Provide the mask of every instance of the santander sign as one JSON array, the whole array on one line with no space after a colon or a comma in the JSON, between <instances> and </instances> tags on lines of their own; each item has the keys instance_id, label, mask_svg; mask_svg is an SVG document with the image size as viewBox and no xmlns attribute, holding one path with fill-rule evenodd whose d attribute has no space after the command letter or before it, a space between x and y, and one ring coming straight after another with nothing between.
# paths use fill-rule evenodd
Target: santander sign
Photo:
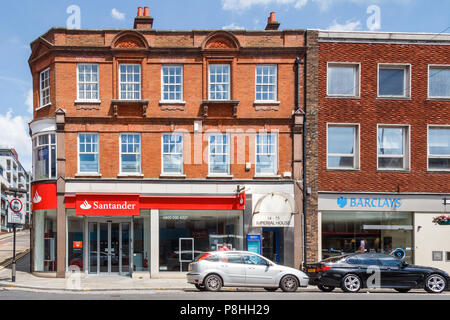
<instances>
[{"instance_id":1,"label":"santander sign","mask_svg":"<svg viewBox=\"0 0 450 320\"><path fill-rule=\"evenodd\" d=\"M94 194L76 194L76 215L99 215L103 216L122 215L139 215L139 195L127 194L116 195Z\"/></svg>"}]
</instances>

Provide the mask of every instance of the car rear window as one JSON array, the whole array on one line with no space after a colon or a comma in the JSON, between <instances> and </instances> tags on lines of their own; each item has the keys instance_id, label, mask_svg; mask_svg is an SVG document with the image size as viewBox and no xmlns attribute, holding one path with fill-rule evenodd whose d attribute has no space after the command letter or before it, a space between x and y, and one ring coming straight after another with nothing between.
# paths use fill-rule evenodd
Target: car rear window
<instances>
[{"instance_id":1,"label":"car rear window","mask_svg":"<svg viewBox=\"0 0 450 320\"><path fill-rule=\"evenodd\" d=\"M232 253L228 253L226 254L222 254L221 257L221 262L228 263L234 263L243 264L242 259L240 254Z\"/></svg>"}]
</instances>

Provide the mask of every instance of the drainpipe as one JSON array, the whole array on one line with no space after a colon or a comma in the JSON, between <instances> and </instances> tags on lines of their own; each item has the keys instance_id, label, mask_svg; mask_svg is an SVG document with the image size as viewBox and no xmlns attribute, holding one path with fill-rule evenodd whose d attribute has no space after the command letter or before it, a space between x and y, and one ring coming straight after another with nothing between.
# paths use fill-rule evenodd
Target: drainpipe
<instances>
[{"instance_id":1,"label":"drainpipe","mask_svg":"<svg viewBox=\"0 0 450 320\"><path fill-rule=\"evenodd\" d=\"M303 178L302 176L303 184L303 197L302 201L303 213L302 219L303 229L302 252L302 264L304 265L306 262L306 194L307 196L306 187L306 66L305 62L306 56L306 52L301 60L298 56L295 61L296 69L296 98L295 111L298 112L300 111L300 95L299 91L300 69L300 65L304 65L304 78L303 94L304 98L303 115L303 131L302 135L303 157L302 162L303 170Z\"/></svg>"}]
</instances>

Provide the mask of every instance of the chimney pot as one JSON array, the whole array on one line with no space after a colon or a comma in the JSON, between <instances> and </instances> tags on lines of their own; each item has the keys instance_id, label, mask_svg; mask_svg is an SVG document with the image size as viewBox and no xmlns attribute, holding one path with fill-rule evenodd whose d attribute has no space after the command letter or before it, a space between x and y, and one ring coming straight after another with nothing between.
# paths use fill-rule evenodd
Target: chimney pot
<instances>
[{"instance_id":1,"label":"chimney pot","mask_svg":"<svg viewBox=\"0 0 450 320\"><path fill-rule=\"evenodd\" d=\"M143 17L143 8L142 7L138 7L138 12L137 16L141 17L142 15Z\"/></svg>"},{"instance_id":2,"label":"chimney pot","mask_svg":"<svg viewBox=\"0 0 450 320\"><path fill-rule=\"evenodd\" d=\"M149 13L149 7L145 7L144 10L144 16L149 17L150 16Z\"/></svg>"},{"instance_id":3,"label":"chimney pot","mask_svg":"<svg viewBox=\"0 0 450 320\"><path fill-rule=\"evenodd\" d=\"M271 12L269 17L268 18L267 26L266 26L265 30L278 30L278 29L280 25L276 20L275 16L275 12Z\"/></svg>"},{"instance_id":4,"label":"chimney pot","mask_svg":"<svg viewBox=\"0 0 450 320\"><path fill-rule=\"evenodd\" d=\"M275 12L271 12L270 15L269 20L270 24L271 22L275 22L276 21L275 16Z\"/></svg>"}]
</instances>

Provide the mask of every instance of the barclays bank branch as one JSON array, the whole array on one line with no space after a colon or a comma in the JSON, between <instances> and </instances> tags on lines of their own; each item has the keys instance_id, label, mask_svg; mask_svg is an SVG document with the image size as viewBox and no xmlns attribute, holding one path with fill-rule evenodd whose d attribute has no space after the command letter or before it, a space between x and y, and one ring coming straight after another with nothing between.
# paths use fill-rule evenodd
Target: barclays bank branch
<instances>
[{"instance_id":1,"label":"barclays bank branch","mask_svg":"<svg viewBox=\"0 0 450 320\"><path fill-rule=\"evenodd\" d=\"M408 263L431 266L450 271L450 226L435 224L433 218L446 214L446 207L443 203L444 195L394 194L377 194L333 193L321 192L319 196L319 247L319 257L323 259L334 256L357 252L374 252L390 254L394 250L399 248L405 251L406 255L405 259Z\"/></svg>"}]
</instances>

